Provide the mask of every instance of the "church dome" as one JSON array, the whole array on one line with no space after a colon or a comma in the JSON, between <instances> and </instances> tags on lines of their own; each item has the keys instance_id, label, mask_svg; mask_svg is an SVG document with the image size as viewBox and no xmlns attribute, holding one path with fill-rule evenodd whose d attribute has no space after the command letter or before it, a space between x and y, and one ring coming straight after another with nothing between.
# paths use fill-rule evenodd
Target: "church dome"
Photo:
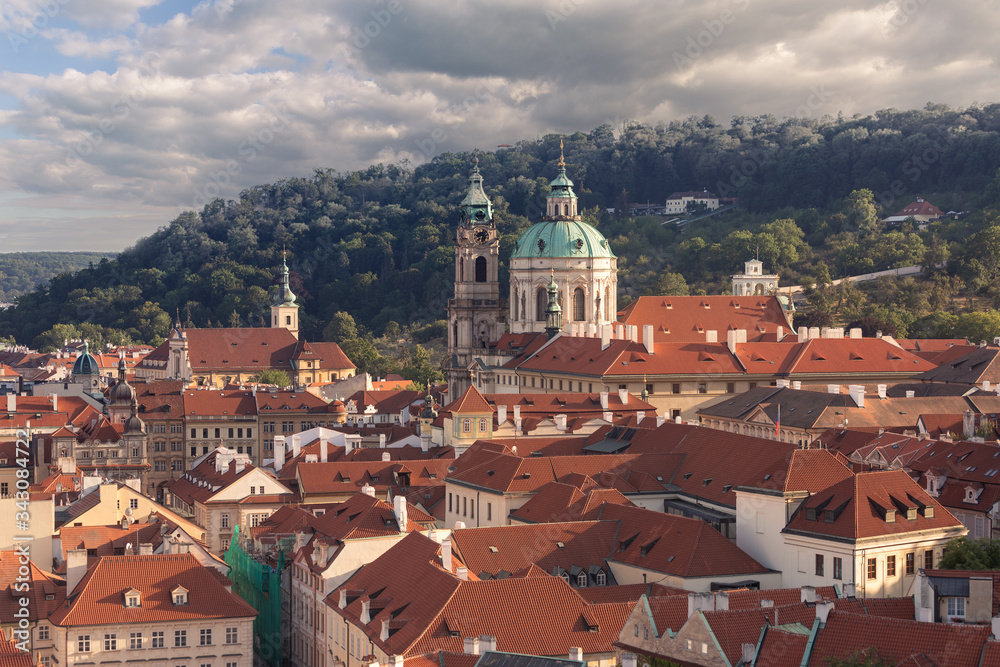
<instances>
[{"instance_id":1,"label":"church dome","mask_svg":"<svg viewBox=\"0 0 1000 667\"><path fill-rule=\"evenodd\" d=\"M95 357L89 353L89 345L85 340L82 352L77 358L73 366L72 373L74 376L85 375L100 375L100 367Z\"/></svg>"},{"instance_id":2,"label":"church dome","mask_svg":"<svg viewBox=\"0 0 1000 667\"><path fill-rule=\"evenodd\" d=\"M604 236L595 228L588 223L577 220L548 220L535 224L524 233L516 243L511 258L615 258Z\"/></svg>"},{"instance_id":3,"label":"church dome","mask_svg":"<svg viewBox=\"0 0 1000 667\"><path fill-rule=\"evenodd\" d=\"M132 433L136 434L145 432L145 423L136 415L134 414L125 421L124 429L126 433Z\"/></svg>"}]
</instances>

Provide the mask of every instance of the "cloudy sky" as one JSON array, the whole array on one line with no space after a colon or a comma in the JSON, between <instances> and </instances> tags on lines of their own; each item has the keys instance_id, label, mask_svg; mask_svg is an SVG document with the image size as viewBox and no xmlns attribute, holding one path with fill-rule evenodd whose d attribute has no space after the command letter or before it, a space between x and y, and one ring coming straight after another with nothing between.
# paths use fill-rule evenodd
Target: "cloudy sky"
<instances>
[{"instance_id":1,"label":"cloudy sky","mask_svg":"<svg viewBox=\"0 0 1000 667\"><path fill-rule=\"evenodd\" d=\"M996 35L1000 29L1000 0L920 0L813 2L796 0L74 0L3 0L0 17L0 250L119 250L215 195L233 199L244 187L292 176L309 176L315 168L352 169L406 158L414 165L442 152L494 147L551 132L571 132L628 119L654 123L709 113L724 123L734 114L818 115L922 107L929 101L959 106L1000 101Z\"/></svg>"}]
</instances>

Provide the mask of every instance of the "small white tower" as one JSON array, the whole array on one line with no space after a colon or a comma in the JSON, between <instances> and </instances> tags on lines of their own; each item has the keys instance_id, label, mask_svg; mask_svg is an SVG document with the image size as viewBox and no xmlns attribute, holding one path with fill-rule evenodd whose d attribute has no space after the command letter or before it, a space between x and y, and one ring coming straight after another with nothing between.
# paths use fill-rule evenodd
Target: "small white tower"
<instances>
[{"instance_id":1,"label":"small white tower","mask_svg":"<svg viewBox=\"0 0 1000 667\"><path fill-rule=\"evenodd\" d=\"M745 262L745 273L732 276L734 296L759 296L776 294L778 287L778 276L774 274L763 274L763 264L758 258Z\"/></svg>"},{"instance_id":2,"label":"small white tower","mask_svg":"<svg viewBox=\"0 0 1000 667\"><path fill-rule=\"evenodd\" d=\"M285 253L283 249L282 276L282 290L278 297L277 303L271 307L272 319L272 328L286 328L297 338L299 329L298 322L298 306L289 285L289 273L285 258Z\"/></svg>"}]
</instances>

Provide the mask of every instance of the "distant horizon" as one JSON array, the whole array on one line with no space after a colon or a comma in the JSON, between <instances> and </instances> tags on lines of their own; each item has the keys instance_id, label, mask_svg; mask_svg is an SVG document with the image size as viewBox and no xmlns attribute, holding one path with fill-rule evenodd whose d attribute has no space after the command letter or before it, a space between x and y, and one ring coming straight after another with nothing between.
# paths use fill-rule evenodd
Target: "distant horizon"
<instances>
[{"instance_id":1,"label":"distant horizon","mask_svg":"<svg viewBox=\"0 0 1000 667\"><path fill-rule=\"evenodd\" d=\"M469 1L462 12L446 1L371 0L367 2L290 0L279 8L262 0L92 0L86 3L9 0L0 13L0 28L6 37L0 75L0 246L5 251L73 250L78 244L119 252L168 223L184 210L198 210L213 198L236 199L242 189L329 168L351 172L379 162L421 164L444 152L469 151L553 133L563 134L631 121L653 124L709 114L725 124L736 115L815 118L872 114L885 108L920 109L932 97L960 110L1000 96L1000 80L992 37L1000 28L1000 13L979 5L895 1L809 5L783 0L708 0L693 8L680 0L654 4L633 0ZM960 35L945 46L926 48L928 35Z\"/></svg>"}]
</instances>

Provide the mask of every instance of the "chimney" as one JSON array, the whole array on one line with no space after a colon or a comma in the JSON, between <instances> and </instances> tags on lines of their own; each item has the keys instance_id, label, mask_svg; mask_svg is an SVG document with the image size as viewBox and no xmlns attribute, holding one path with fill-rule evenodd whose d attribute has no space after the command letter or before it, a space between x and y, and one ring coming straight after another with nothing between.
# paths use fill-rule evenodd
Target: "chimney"
<instances>
[{"instance_id":1,"label":"chimney","mask_svg":"<svg viewBox=\"0 0 1000 667\"><path fill-rule=\"evenodd\" d=\"M992 635L994 639L1000 639L1000 616L991 619Z\"/></svg>"},{"instance_id":2,"label":"chimney","mask_svg":"<svg viewBox=\"0 0 1000 667\"><path fill-rule=\"evenodd\" d=\"M809 327L809 339L815 339L820 338L820 327Z\"/></svg>"},{"instance_id":3,"label":"chimney","mask_svg":"<svg viewBox=\"0 0 1000 667\"><path fill-rule=\"evenodd\" d=\"M468 568L464 566L458 566L456 570L456 574L459 579L463 581L468 581Z\"/></svg>"},{"instance_id":4,"label":"chimney","mask_svg":"<svg viewBox=\"0 0 1000 667\"><path fill-rule=\"evenodd\" d=\"M622 667L637 667L637 658L636 654L630 652L626 652L622 654Z\"/></svg>"},{"instance_id":5,"label":"chimney","mask_svg":"<svg viewBox=\"0 0 1000 667\"><path fill-rule=\"evenodd\" d=\"M497 649L497 642L495 636L487 635L480 635L479 637L480 649L481 653L486 653L487 651L491 651L495 652Z\"/></svg>"},{"instance_id":6,"label":"chimney","mask_svg":"<svg viewBox=\"0 0 1000 667\"><path fill-rule=\"evenodd\" d=\"M604 421L609 423L609 424L613 422L613 413L607 410L602 413L602 418Z\"/></svg>"},{"instance_id":7,"label":"chimney","mask_svg":"<svg viewBox=\"0 0 1000 667\"><path fill-rule=\"evenodd\" d=\"M513 409L513 412L515 421L520 421L521 419L520 411L521 407L520 405L515 405Z\"/></svg>"},{"instance_id":8,"label":"chimney","mask_svg":"<svg viewBox=\"0 0 1000 667\"><path fill-rule=\"evenodd\" d=\"M498 425L502 425L507 419L507 405L497 405Z\"/></svg>"},{"instance_id":9,"label":"chimney","mask_svg":"<svg viewBox=\"0 0 1000 667\"><path fill-rule=\"evenodd\" d=\"M150 543L139 543L139 555L153 555L153 545Z\"/></svg>"},{"instance_id":10,"label":"chimney","mask_svg":"<svg viewBox=\"0 0 1000 667\"><path fill-rule=\"evenodd\" d=\"M829 613L834 607L834 603L831 601L823 601L817 603L815 609L816 618L820 621L821 625L825 625L827 621ZM853 584L851 584L852 588Z\"/></svg>"},{"instance_id":11,"label":"chimney","mask_svg":"<svg viewBox=\"0 0 1000 667\"><path fill-rule=\"evenodd\" d=\"M966 409L963 414L963 434L966 440L972 438L975 434L975 417L971 410Z\"/></svg>"},{"instance_id":12,"label":"chimney","mask_svg":"<svg viewBox=\"0 0 1000 667\"><path fill-rule=\"evenodd\" d=\"M56 394L52 394L51 399L52 397L52 408L53 412L57 412L58 410L58 397Z\"/></svg>"},{"instance_id":13,"label":"chimney","mask_svg":"<svg viewBox=\"0 0 1000 667\"><path fill-rule=\"evenodd\" d=\"M375 489L371 484L365 483L362 488L362 493L371 497L374 498L376 494Z\"/></svg>"},{"instance_id":14,"label":"chimney","mask_svg":"<svg viewBox=\"0 0 1000 667\"><path fill-rule=\"evenodd\" d=\"M381 459L382 462L387 462L391 461L391 455L388 451L384 451L382 454Z\"/></svg>"},{"instance_id":15,"label":"chimney","mask_svg":"<svg viewBox=\"0 0 1000 667\"><path fill-rule=\"evenodd\" d=\"M657 415L656 418L656 427L658 428L662 426L665 422L666 418L662 415Z\"/></svg>"},{"instance_id":16,"label":"chimney","mask_svg":"<svg viewBox=\"0 0 1000 667\"><path fill-rule=\"evenodd\" d=\"M849 339L862 339L862 330L859 328L851 328L849 331Z\"/></svg>"},{"instance_id":17,"label":"chimney","mask_svg":"<svg viewBox=\"0 0 1000 667\"><path fill-rule=\"evenodd\" d=\"M797 380L796 380L791 383L794 390L801 390L802 386L802 385L801 381Z\"/></svg>"},{"instance_id":18,"label":"chimney","mask_svg":"<svg viewBox=\"0 0 1000 667\"><path fill-rule=\"evenodd\" d=\"M285 465L285 436L276 435L274 438L274 467L276 471L280 471Z\"/></svg>"},{"instance_id":19,"label":"chimney","mask_svg":"<svg viewBox=\"0 0 1000 667\"><path fill-rule=\"evenodd\" d=\"M383 450L386 446L386 434L384 433L379 433L379 448L383 448Z\"/></svg>"},{"instance_id":20,"label":"chimney","mask_svg":"<svg viewBox=\"0 0 1000 667\"><path fill-rule=\"evenodd\" d=\"M463 640L463 653L471 655L480 655L479 637L465 637Z\"/></svg>"},{"instance_id":21,"label":"chimney","mask_svg":"<svg viewBox=\"0 0 1000 667\"><path fill-rule=\"evenodd\" d=\"M301 449L301 435L296 434L292 436L292 454L293 458L299 456Z\"/></svg>"},{"instance_id":22,"label":"chimney","mask_svg":"<svg viewBox=\"0 0 1000 667\"><path fill-rule=\"evenodd\" d=\"M708 330L705 332L706 336L706 343L718 343L718 330Z\"/></svg>"},{"instance_id":23,"label":"chimney","mask_svg":"<svg viewBox=\"0 0 1000 667\"><path fill-rule=\"evenodd\" d=\"M858 408L864 409L865 405L864 403L865 393L865 389L863 385L849 385L849 394L854 401Z\"/></svg>"},{"instance_id":24,"label":"chimney","mask_svg":"<svg viewBox=\"0 0 1000 667\"><path fill-rule=\"evenodd\" d=\"M612 330L611 325L605 325L601 327L601 347L602 351L606 350L610 345Z\"/></svg>"},{"instance_id":25,"label":"chimney","mask_svg":"<svg viewBox=\"0 0 1000 667\"><path fill-rule=\"evenodd\" d=\"M369 624L371 619L370 616L370 598L366 595L361 602L360 622L365 625Z\"/></svg>"},{"instance_id":26,"label":"chimney","mask_svg":"<svg viewBox=\"0 0 1000 667\"><path fill-rule=\"evenodd\" d=\"M241 458L234 459L235 469L235 473L238 474L242 473L245 469L246 463L245 459Z\"/></svg>"},{"instance_id":27,"label":"chimney","mask_svg":"<svg viewBox=\"0 0 1000 667\"><path fill-rule=\"evenodd\" d=\"M843 587L843 598L851 599L856 598L856 588L854 583L845 583Z\"/></svg>"},{"instance_id":28,"label":"chimney","mask_svg":"<svg viewBox=\"0 0 1000 667\"><path fill-rule=\"evenodd\" d=\"M777 326L776 331L776 340L779 342L783 339L784 335L784 328L781 326Z\"/></svg>"},{"instance_id":29,"label":"chimney","mask_svg":"<svg viewBox=\"0 0 1000 667\"><path fill-rule=\"evenodd\" d=\"M637 411L636 416L636 423L639 424L642 422L645 417L645 412L643 411Z\"/></svg>"},{"instance_id":30,"label":"chimney","mask_svg":"<svg viewBox=\"0 0 1000 667\"><path fill-rule=\"evenodd\" d=\"M627 389L619 389L618 391L619 399L623 405L628 405L628 393Z\"/></svg>"},{"instance_id":31,"label":"chimney","mask_svg":"<svg viewBox=\"0 0 1000 667\"><path fill-rule=\"evenodd\" d=\"M908 398L915 398L915 391L913 390L907 390L905 393L905 397Z\"/></svg>"},{"instance_id":32,"label":"chimney","mask_svg":"<svg viewBox=\"0 0 1000 667\"><path fill-rule=\"evenodd\" d=\"M570 647L568 656L569 660L576 661L583 661L583 652L581 647Z\"/></svg>"},{"instance_id":33,"label":"chimney","mask_svg":"<svg viewBox=\"0 0 1000 667\"><path fill-rule=\"evenodd\" d=\"M403 667L404 663L404 657L401 655L394 655L390 657L389 662L387 667Z\"/></svg>"},{"instance_id":34,"label":"chimney","mask_svg":"<svg viewBox=\"0 0 1000 667\"><path fill-rule=\"evenodd\" d=\"M786 388L790 387L790 381L787 379L777 379L775 385L776 387L781 388Z\"/></svg>"},{"instance_id":35,"label":"chimney","mask_svg":"<svg viewBox=\"0 0 1000 667\"><path fill-rule=\"evenodd\" d=\"M328 448L329 444L327 439L320 437L320 462L328 462Z\"/></svg>"},{"instance_id":36,"label":"chimney","mask_svg":"<svg viewBox=\"0 0 1000 667\"><path fill-rule=\"evenodd\" d=\"M606 391L604 392L600 392L600 403L602 410L607 410L609 405L609 395Z\"/></svg>"},{"instance_id":37,"label":"chimney","mask_svg":"<svg viewBox=\"0 0 1000 667\"><path fill-rule=\"evenodd\" d=\"M654 349L654 329L653 325L649 324L643 326L643 343L648 354L655 354Z\"/></svg>"},{"instance_id":38,"label":"chimney","mask_svg":"<svg viewBox=\"0 0 1000 667\"><path fill-rule=\"evenodd\" d=\"M887 384L877 384L877 390L878 398L884 400L887 396Z\"/></svg>"},{"instance_id":39,"label":"chimney","mask_svg":"<svg viewBox=\"0 0 1000 667\"><path fill-rule=\"evenodd\" d=\"M731 329L727 331L727 346L731 354L736 354L736 349L737 339L736 330Z\"/></svg>"},{"instance_id":40,"label":"chimney","mask_svg":"<svg viewBox=\"0 0 1000 667\"><path fill-rule=\"evenodd\" d=\"M704 593L688 592L688 617L692 616L696 611L701 610L711 611L714 610L714 594L710 592Z\"/></svg>"},{"instance_id":41,"label":"chimney","mask_svg":"<svg viewBox=\"0 0 1000 667\"><path fill-rule=\"evenodd\" d=\"M982 391L987 392L991 391L991 385L990 381L986 380L985 379L982 383Z\"/></svg>"},{"instance_id":42,"label":"chimney","mask_svg":"<svg viewBox=\"0 0 1000 667\"><path fill-rule=\"evenodd\" d=\"M728 611L730 607L729 604L729 593L726 591L720 591L715 594L715 609L718 611Z\"/></svg>"},{"instance_id":43,"label":"chimney","mask_svg":"<svg viewBox=\"0 0 1000 667\"><path fill-rule=\"evenodd\" d=\"M407 504L405 497L401 496L396 496L394 499L394 513L400 532L404 533L407 532L408 521Z\"/></svg>"},{"instance_id":44,"label":"chimney","mask_svg":"<svg viewBox=\"0 0 1000 667\"><path fill-rule=\"evenodd\" d=\"M452 544L450 538L443 540L441 547L442 568L447 571L452 571Z\"/></svg>"},{"instance_id":45,"label":"chimney","mask_svg":"<svg viewBox=\"0 0 1000 667\"><path fill-rule=\"evenodd\" d=\"M840 394L840 385L836 384L828 384L827 389L829 394Z\"/></svg>"},{"instance_id":46,"label":"chimney","mask_svg":"<svg viewBox=\"0 0 1000 667\"><path fill-rule=\"evenodd\" d=\"M564 432L567 430L567 415L563 414L559 414L554 416L555 426L557 430Z\"/></svg>"},{"instance_id":47,"label":"chimney","mask_svg":"<svg viewBox=\"0 0 1000 667\"><path fill-rule=\"evenodd\" d=\"M801 587L801 602L806 603L817 603L817 595L815 587L806 585Z\"/></svg>"},{"instance_id":48,"label":"chimney","mask_svg":"<svg viewBox=\"0 0 1000 667\"><path fill-rule=\"evenodd\" d=\"M639 342L638 325L627 325L626 327L628 339L632 342L635 343Z\"/></svg>"},{"instance_id":49,"label":"chimney","mask_svg":"<svg viewBox=\"0 0 1000 667\"><path fill-rule=\"evenodd\" d=\"M87 569L87 553L86 549L72 549L67 551L66 568L66 586L67 596L71 595L86 573Z\"/></svg>"},{"instance_id":50,"label":"chimney","mask_svg":"<svg viewBox=\"0 0 1000 667\"><path fill-rule=\"evenodd\" d=\"M16 412L16 396L13 394L7 394L7 412L13 413Z\"/></svg>"},{"instance_id":51,"label":"chimney","mask_svg":"<svg viewBox=\"0 0 1000 667\"><path fill-rule=\"evenodd\" d=\"M820 333L820 337L826 339L826 338L830 338L832 337L831 332L831 328L829 327L822 327Z\"/></svg>"},{"instance_id":52,"label":"chimney","mask_svg":"<svg viewBox=\"0 0 1000 667\"><path fill-rule=\"evenodd\" d=\"M801 325L798 329L798 342L806 342L809 338L808 332L808 328Z\"/></svg>"},{"instance_id":53,"label":"chimney","mask_svg":"<svg viewBox=\"0 0 1000 667\"><path fill-rule=\"evenodd\" d=\"M622 324L617 324L615 327L615 338L619 340L624 340L626 336L625 335L625 326Z\"/></svg>"},{"instance_id":54,"label":"chimney","mask_svg":"<svg viewBox=\"0 0 1000 667\"><path fill-rule=\"evenodd\" d=\"M338 607L342 609L346 608L347 604L347 589L341 588L339 592L339 596Z\"/></svg>"},{"instance_id":55,"label":"chimney","mask_svg":"<svg viewBox=\"0 0 1000 667\"><path fill-rule=\"evenodd\" d=\"M676 424L683 424L683 418L679 415L675 417L674 422Z\"/></svg>"},{"instance_id":56,"label":"chimney","mask_svg":"<svg viewBox=\"0 0 1000 667\"><path fill-rule=\"evenodd\" d=\"M751 643L742 643L742 661L744 665L752 665L756 654L756 645Z\"/></svg>"}]
</instances>

